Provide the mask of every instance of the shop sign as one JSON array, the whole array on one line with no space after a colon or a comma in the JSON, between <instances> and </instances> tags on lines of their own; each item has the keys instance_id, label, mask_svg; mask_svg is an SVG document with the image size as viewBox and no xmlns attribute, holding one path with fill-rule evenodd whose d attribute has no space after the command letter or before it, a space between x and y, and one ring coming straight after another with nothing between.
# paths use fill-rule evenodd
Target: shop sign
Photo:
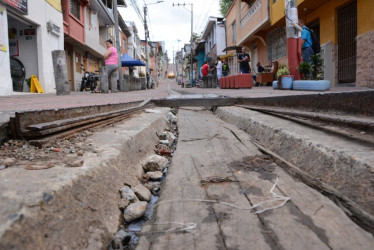
<instances>
[{"instance_id":1,"label":"shop sign","mask_svg":"<svg viewBox=\"0 0 374 250\"><path fill-rule=\"evenodd\" d=\"M1 1L5 3L9 6L21 13L25 15L29 14L28 13L27 4L27 0L0 0L1 3Z\"/></svg>"}]
</instances>

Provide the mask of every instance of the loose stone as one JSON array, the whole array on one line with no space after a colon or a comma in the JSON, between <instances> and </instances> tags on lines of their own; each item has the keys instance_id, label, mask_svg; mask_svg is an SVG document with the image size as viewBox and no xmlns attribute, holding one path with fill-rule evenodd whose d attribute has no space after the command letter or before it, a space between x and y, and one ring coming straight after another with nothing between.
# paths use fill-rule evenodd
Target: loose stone
<instances>
[{"instance_id":1,"label":"loose stone","mask_svg":"<svg viewBox=\"0 0 374 250\"><path fill-rule=\"evenodd\" d=\"M160 180L162 178L163 174L161 171L150 171L145 174L150 178L148 179L155 180Z\"/></svg>"},{"instance_id":2,"label":"loose stone","mask_svg":"<svg viewBox=\"0 0 374 250\"><path fill-rule=\"evenodd\" d=\"M14 165L14 164L16 160L15 158L6 158L3 162L3 163L6 167L10 167L10 166Z\"/></svg>"},{"instance_id":3,"label":"loose stone","mask_svg":"<svg viewBox=\"0 0 374 250\"><path fill-rule=\"evenodd\" d=\"M135 193L130 187L126 186L125 186L120 190L121 196L121 197L126 199L131 202L138 202L139 200Z\"/></svg>"},{"instance_id":4,"label":"loose stone","mask_svg":"<svg viewBox=\"0 0 374 250\"><path fill-rule=\"evenodd\" d=\"M135 193L139 199L139 200L144 201L149 201L151 198L151 192L144 186L142 184L138 184L134 189Z\"/></svg>"},{"instance_id":5,"label":"loose stone","mask_svg":"<svg viewBox=\"0 0 374 250\"><path fill-rule=\"evenodd\" d=\"M77 160L75 161L68 166L72 167L79 167L83 166L84 160Z\"/></svg>"},{"instance_id":6,"label":"loose stone","mask_svg":"<svg viewBox=\"0 0 374 250\"><path fill-rule=\"evenodd\" d=\"M145 212L147 204L147 202L143 201L139 201L141 202L132 203L125 209L124 214L124 219L126 222L130 222L143 216Z\"/></svg>"},{"instance_id":7,"label":"loose stone","mask_svg":"<svg viewBox=\"0 0 374 250\"><path fill-rule=\"evenodd\" d=\"M152 171L162 171L166 166L167 168L168 160L168 159L164 157L154 154L147 159L147 161L145 165L143 165L143 168L145 172Z\"/></svg>"},{"instance_id":8,"label":"loose stone","mask_svg":"<svg viewBox=\"0 0 374 250\"><path fill-rule=\"evenodd\" d=\"M167 121L170 123L175 124L177 123L177 119L175 115L173 113L169 112L166 116Z\"/></svg>"},{"instance_id":9,"label":"loose stone","mask_svg":"<svg viewBox=\"0 0 374 250\"><path fill-rule=\"evenodd\" d=\"M119 203L118 205L119 209L124 210L128 205L129 207L130 201L125 198L122 198Z\"/></svg>"},{"instance_id":10,"label":"loose stone","mask_svg":"<svg viewBox=\"0 0 374 250\"><path fill-rule=\"evenodd\" d=\"M120 229L113 238L109 249L114 249L112 250L119 249L124 249L124 247L128 245L131 239L131 237L124 229L122 225Z\"/></svg>"}]
</instances>

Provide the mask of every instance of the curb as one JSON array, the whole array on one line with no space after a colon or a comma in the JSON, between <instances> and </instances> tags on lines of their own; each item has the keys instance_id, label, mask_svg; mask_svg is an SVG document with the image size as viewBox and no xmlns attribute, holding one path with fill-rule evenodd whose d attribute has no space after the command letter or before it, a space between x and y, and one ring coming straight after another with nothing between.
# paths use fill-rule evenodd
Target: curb
<instances>
[{"instance_id":1,"label":"curb","mask_svg":"<svg viewBox=\"0 0 374 250\"><path fill-rule=\"evenodd\" d=\"M160 141L156 134L162 132L167 127L166 114L169 110L168 108L157 108L161 113L143 113L135 117L108 127L92 135L91 139L98 153L88 152L84 154L84 166L75 168L70 168L59 166L44 170L33 170L29 171L15 166L0 173L0 186L3 190L0 194L0 200L3 205L0 208L0 249L48 249L87 248L98 249L107 247L112 237L118 231L118 226L121 221L121 212L117 205L120 199L119 190L125 183L134 186L139 183L142 173L142 167L141 162L154 152L154 146ZM6 183L5 179L15 180L14 183ZM14 176L19 176L19 179L14 179Z\"/></svg>"},{"instance_id":2,"label":"curb","mask_svg":"<svg viewBox=\"0 0 374 250\"><path fill-rule=\"evenodd\" d=\"M373 150L368 146L361 145L350 141L318 131L310 129L306 129L298 125L253 111L230 107L224 107L216 109L216 115L223 120L232 124L243 130L251 136L253 140L257 140L261 145L279 155L313 177L331 186L358 204L368 213L373 214L374 190L374 174L372 170L374 165L374 157L367 153Z\"/></svg>"}]
</instances>

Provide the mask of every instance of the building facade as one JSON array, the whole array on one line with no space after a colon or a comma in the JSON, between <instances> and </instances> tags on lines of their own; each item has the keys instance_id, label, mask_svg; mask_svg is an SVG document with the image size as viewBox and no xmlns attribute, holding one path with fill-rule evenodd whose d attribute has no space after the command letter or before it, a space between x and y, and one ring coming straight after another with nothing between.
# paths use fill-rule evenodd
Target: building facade
<instances>
[{"instance_id":1,"label":"building facade","mask_svg":"<svg viewBox=\"0 0 374 250\"><path fill-rule=\"evenodd\" d=\"M298 16L317 36L321 45L321 55L323 62L324 78L330 81L332 86L342 86L373 87L374 83L374 51L373 39L374 35L374 0L292 0L296 4ZM288 64L285 8L289 0L233 0L231 5L226 15L226 34L227 48L232 48L226 52L231 55L229 59L231 69L237 67L235 47L245 47L250 52L252 69L259 60L263 65L267 65L276 60L281 64Z\"/></svg>"},{"instance_id":2,"label":"building facade","mask_svg":"<svg viewBox=\"0 0 374 250\"><path fill-rule=\"evenodd\" d=\"M49 0L43 1L33 1L33 4L26 0L19 5L14 1L3 0L0 5L0 95L11 95L17 92L30 91L25 80L33 75L37 76L41 86L46 93L50 93L55 92L55 83L52 56L52 51L57 50L64 50L63 20L61 2Z\"/></svg>"}]
</instances>

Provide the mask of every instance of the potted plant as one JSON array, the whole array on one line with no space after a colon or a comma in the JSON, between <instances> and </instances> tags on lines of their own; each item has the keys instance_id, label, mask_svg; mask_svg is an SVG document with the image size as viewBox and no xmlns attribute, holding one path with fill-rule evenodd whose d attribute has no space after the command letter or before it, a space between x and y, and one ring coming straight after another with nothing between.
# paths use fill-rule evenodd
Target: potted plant
<instances>
[{"instance_id":1,"label":"potted plant","mask_svg":"<svg viewBox=\"0 0 374 250\"><path fill-rule=\"evenodd\" d=\"M326 80L323 79L322 66L323 66L322 61L320 54L316 54L312 56L311 57L311 63L305 62L300 63L297 69L302 77L302 80L298 80L294 81L293 85L293 89L296 90L320 90L322 91L330 89L330 81Z\"/></svg>"},{"instance_id":2,"label":"potted plant","mask_svg":"<svg viewBox=\"0 0 374 250\"><path fill-rule=\"evenodd\" d=\"M293 85L293 75L290 75L290 73L288 67L285 65L280 65L277 72L276 76L278 81L277 84L280 89L292 89ZM273 86L274 88L274 83Z\"/></svg>"},{"instance_id":3,"label":"potted plant","mask_svg":"<svg viewBox=\"0 0 374 250\"><path fill-rule=\"evenodd\" d=\"M302 80L305 80L309 79L311 72L311 65L307 62L301 62L298 67L297 69L299 72Z\"/></svg>"}]
</instances>

